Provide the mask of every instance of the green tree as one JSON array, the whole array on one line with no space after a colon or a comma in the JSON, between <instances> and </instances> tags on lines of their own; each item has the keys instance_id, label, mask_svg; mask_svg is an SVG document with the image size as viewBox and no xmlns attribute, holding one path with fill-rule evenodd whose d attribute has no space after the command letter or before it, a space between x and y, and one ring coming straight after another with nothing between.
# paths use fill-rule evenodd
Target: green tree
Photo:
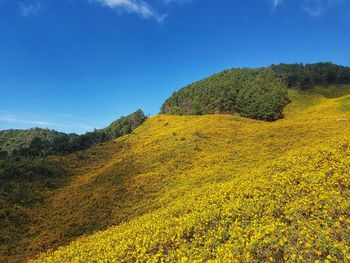
<instances>
[{"instance_id":1,"label":"green tree","mask_svg":"<svg viewBox=\"0 0 350 263\"><path fill-rule=\"evenodd\" d=\"M202 113L201 109L201 105L199 96L197 96L193 99L192 106L192 114L197 115L201 115Z\"/></svg>"},{"instance_id":2,"label":"green tree","mask_svg":"<svg viewBox=\"0 0 350 263\"><path fill-rule=\"evenodd\" d=\"M237 98L237 104L236 108L237 112L243 116L249 117L251 118L272 121L283 117L283 109L288 102L288 98L287 91L282 80L276 77L274 72L271 68L267 68L258 75L256 79L255 79L249 83L248 87L239 91Z\"/></svg>"}]
</instances>

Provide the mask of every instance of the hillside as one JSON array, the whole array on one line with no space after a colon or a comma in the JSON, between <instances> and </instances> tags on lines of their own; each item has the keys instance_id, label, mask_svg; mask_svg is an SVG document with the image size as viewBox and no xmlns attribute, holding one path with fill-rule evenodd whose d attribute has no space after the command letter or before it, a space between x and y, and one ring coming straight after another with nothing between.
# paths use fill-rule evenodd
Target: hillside
<instances>
[{"instance_id":1,"label":"hillside","mask_svg":"<svg viewBox=\"0 0 350 263\"><path fill-rule=\"evenodd\" d=\"M174 116L160 115L149 119L131 134L84 151L58 157L49 157L50 162L58 165L67 173L59 186L48 191L41 205L32 207L31 213L35 218L28 223L26 234L10 250L2 244L2 255L6 260L17 261L35 257L38 253L65 245L83 235L87 235L117 225L121 225L79 240L53 254L41 255L39 262L65 262L75 260L82 263L86 259L103 258L110 263L113 257L117 262L139 259L161 258L167 260L193 259L201 257L211 260L224 254L238 260L242 252L258 261L273 258L301 256L307 259L330 257L336 259L342 259L348 255L349 238L346 231L339 234L339 224L345 230L349 222L342 220L348 217L348 179L344 168L348 167L349 156L347 135L350 127L350 87L317 88L304 92L289 90L291 102L284 110L285 118L274 122L264 122L230 115ZM314 230L320 231L319 223L326 225L318 241L306 237L316 238ZM329 177L316 177L322 173ZM306 240L314 240L306 246Z\"/></svg>"},{"instance_id":2,"label":"hillside","mask_svg":"<svg viewBox=\"0 0 350 263\"><path fill-rule=\"evenodd\" d=\"M249 1L175 0L0 0L0 263L292 263L350 263L350 0L253 0Z\"/></svg>"},{"instance_id":3,"label":"hillside","mask_svg":"<svg viewBox=\"0 0 350 263\"><path fill-rule=\"evenodd\" d=\"M313 262L319 260L326 262L346 262L350 260L349 242L350 230L349 212L350 182L348 173L350 166L350 141L348 136L327 144L316 145L312 150L307 148L290 153L275 161L268 168L254 169L243 174L231 174L231 180L221 184L218 179L187 193L166 207L123 224L73 242L70 246L61 248L56 251L41 255L35 262L188 262L284 262ZM228 165L221 169L230 169Z\"/></svg>"}]
</instances>

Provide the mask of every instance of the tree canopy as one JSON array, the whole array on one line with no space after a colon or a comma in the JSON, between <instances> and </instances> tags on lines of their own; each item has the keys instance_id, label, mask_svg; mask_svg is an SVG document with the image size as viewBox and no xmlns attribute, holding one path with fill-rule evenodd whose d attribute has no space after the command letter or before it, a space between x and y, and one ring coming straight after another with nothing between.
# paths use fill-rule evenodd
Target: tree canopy
<instances>
[{"instance_id":1,"label":"tree canopy","mask_svg":"<svg viewBox=\"0 0 350 263\"><path fill-rule=\"evenodd\" d=\"M274 71L270 68L249 69L245 68L237 68L239 69L227 70L208 78L190 85L174 93L170 98L166 100L160 111L165 114L188 115L195 115L221 113L236 113L247 117L271 121L282 117L282 112L284 107L288 101L286 87L282 79L276 77Z\"/></svg>"},{"instance_id":2,"label":"tree canopy","mask_svg":"<svg viewBox=\"0 0 350 263\"><path fill-rule=\"evenodd\" d=\"M325 63L307 64L298 63L300 64L286 64L272 65L271 68L275 71L277 76L286 80L288 87L294 88L301 89L305 90L317 85L347 84L350 83L350 67L343 66L334 64L330 62Z\"/></svg>"}]
</instances>

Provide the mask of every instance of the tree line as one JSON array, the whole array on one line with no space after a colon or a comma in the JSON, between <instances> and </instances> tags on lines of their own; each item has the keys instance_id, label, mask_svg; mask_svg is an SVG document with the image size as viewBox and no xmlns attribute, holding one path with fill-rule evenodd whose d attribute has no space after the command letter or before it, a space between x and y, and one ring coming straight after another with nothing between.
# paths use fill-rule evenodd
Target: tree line
<instances>
[{"instance_id":1,"label":"tree line","mask_svg":"<svg viewBox=\"0 0 350 263\"><path fill-rule=\"evenodd\" d=\"M277 77L285 79L287 86L291 88L295 88L299 89L304 90L317 86L323 85L346 84L350 84L350 67L343 66L334 64L330 62L325 63L305 64L300 63L296 64L286 64L272 65L271 67L276 73Z\"/></svg>"},{"instance_id":2,"label":"tree line","mask_svg":"<svg viewBox=\"0 0 350 263\"><path fill-rule=\"evenodd\" d=\"M0 132L0 159L11 157L42 157L55 154L65 154L86 149L94 145L108 141L130 133L136 128L144 122L147 118L142 110L137 110L137 111L125 117L123 117L111 123L108 127L90 132L81 135L73 134L68 134L52 130L36 128L27 130L9 130Z\"/></svg>"}]
</instances>

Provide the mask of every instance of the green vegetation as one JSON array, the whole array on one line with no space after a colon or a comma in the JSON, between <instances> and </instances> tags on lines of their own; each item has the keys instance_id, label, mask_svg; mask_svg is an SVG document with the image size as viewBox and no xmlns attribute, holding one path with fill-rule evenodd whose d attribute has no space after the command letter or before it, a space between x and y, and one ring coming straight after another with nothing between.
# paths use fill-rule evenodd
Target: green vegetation
<instances>
[{"instance_id":1,"label":"green vegetation","mask_svg":"<svg viewBox=\"0 0 350 263\"><path fill-rule=\"evenodd\" d=\"M272 65L271 68L275 71L277 76L286 80L288 87L296 88L304 90L309 89L315 86L323 85L346 84L350 84L350 67L341 66L328 62L327 63L305 64L286 64Z\"/></svg>"},{"instance_id":2,"label":"green vegetation","mask_svg":"<svg viewBox=\"0 0 350 263\"><path fill-rule=\"evenodd\" d=\"M137 111L125 117L122 117L112 123L106 128L97 130L81 135L63 133L52 130L36 128L27 130L10 130L0 131L0 159L13 156L37 157L41 157L54 154L65 154L86 149L94 145L111 140L130 133L147 119L146 115L140 110Z\"/></svg>"},{"instance_id":3,"label":"green vegetation","mask_svg":"<svg viewBox=\"0 0 350 263\"><path fill-rule=\"evenodd\" d=\"M36 159L37 160L18 158L13 158L0 161L0 251L1 259L9 257L19 261L21 260L21 256L15 249L24 244L25 237L32 234L29 226L37 223L40 218L33 210L34 207L42 205L49 193L62 186L65 179L65 175L64 171L46 160Z\"/></svg>"},{"instance_id":4,"label":"green vegetation","mask_svg":"<svg viewBox=\"0 0 350 263\"><path fill-rule=\"evenodd\" d=\"M161 109L161 113L165 114L180 115L199 115L219 113L235 113L250 118L271 121L279 119L283 117L283 109L288 104L287 87L304 90L309 90L321 85L342 85L350 83L350 68L336 65L331 63L318 63L316 64L285 64L273 65L267 68L251 69L235 69L227 70L200 81L194 83L175 92L171 97L166 100ZM338 96L344 95L344 91L341 87L336 87ZM337 92L333 90L328 92L333 94Z\"/></svg>"},{"instance_id":5,"label":"green vegetation","mask_svg":"<svg viewBox=\"0 0 350 263\"><path fill-rule=\"evenodd\" d=\"M350 112L350 96L349 96L342 98L340 101L340 109L347 112Z\"/></svg>"},{"instance_id":6,"label":"green vegetation","mask_svg":"<svg viewBox=\"0 0 350 263\"><path fill-rule=\"evenodd\" d=\"M3 157L8 156L15 155L24 148L28 148L34 139L36 140L40 139L42 141L48 143L46 144L51 144L55 139L60 137L64 137L71 138L79 136L71 133L70 135L64 133L55 131L53 130L37 128L32 129L24 130L8 130L0 131L0 149Z\"/></svg>"},{"instance_id":7,"label":"green vegetation","mask_svg":"<svg viewBox=\"0 0 350 263\"><path fill-rule=\"evenodd\" d=\"M241 116L248 117L256 119L265 120L271 121L279 119L283 117L283 110L285 106L289 101L287 95L287 90L285 89L281 80L275 77L273 70L264 70L262 73L258 74L252 82L247 84L247 88L242 89L238 92L236 100L236 110Z\"/></svg>"},{"instance_id":8,"label":"green vegetation","mask_svg":"<svg viewBox=\"0 0 350 263\"><path fill-rule=\"evenodd\" d=\"M161 113L180 115L199 115L219 113L237 113L250 118L272 121L282 117L282 112L284 107L288 102L286 87L281 79L276 78L274 72L268 68L266 69L239 69L227 70L208 78L190 85L173 94L170 98L166 100L161 109Z\"/></svg>"}]
</instances>

